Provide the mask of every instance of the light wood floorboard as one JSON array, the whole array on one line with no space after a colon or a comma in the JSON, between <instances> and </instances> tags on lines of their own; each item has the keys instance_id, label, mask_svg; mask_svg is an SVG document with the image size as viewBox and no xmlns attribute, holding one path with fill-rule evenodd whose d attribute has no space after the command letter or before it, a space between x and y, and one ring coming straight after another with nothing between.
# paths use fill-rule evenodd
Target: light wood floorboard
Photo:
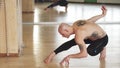
<instances>
[{"instance_id":1,"label":"light wood floorboard","mask_svg":"<svg viewBox=\"0 0 120 68\"><path fill-rule=\"evenodd\" d=\"M66 22L71 23L76 20L78 19L82 19L90 17L99 13L100 11L100 6L102 5L93 5L87 4L89 5L83 4L69 4L68 13L64 12L63 7L57 7L48 11L41 10L49 4L44 3L46 4L36 4L35 9L35 13L24 13L23 16L23 22L28 24L23 24L23 39L25 47L24 46L23 54L19 57L0 57L0 68L120 68L120 28L120 24L107 24L104 22L111 23L120 23L120 9L119 5L107 5L107 6L109 10L107 16L99 21L97 22L103 23L105 24L99 24L107 33L109 37L109 42L107 46L107 56L106 61L99 61L99 55L94 57L90 56L86 57L88 58L78 59L72 59L71 58L69 67L61 67L59 64L59 63L66 55L78 52L79 50L77 46L72 47L72 48L57 55L55 57L51 63L47 65L43 63L43 61L48 55L48 54L59 46L66 41L69 40L75 36L71 36L71 37L67 39L62 37L58 32L58 23L62 22ZM38 25L35 25L36 23ZM60 8L62 9L57 9ZM93 13L94 11L94 15ZM32 24L30 24L31 22ZM33 24L34 22L35 24ZM51 13L48 13L49 12Z\"/></svg>"}]
</instances>

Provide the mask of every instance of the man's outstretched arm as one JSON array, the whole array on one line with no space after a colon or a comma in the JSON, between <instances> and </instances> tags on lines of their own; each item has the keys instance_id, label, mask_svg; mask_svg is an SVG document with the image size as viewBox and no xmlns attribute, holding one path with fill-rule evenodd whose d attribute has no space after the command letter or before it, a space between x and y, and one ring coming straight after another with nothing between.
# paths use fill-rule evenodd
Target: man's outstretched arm
<instances>
[{"instance_id":1,"label":"man's outstretched arm","mask_svg":"<svg viewBox=\"0 0 120 68\"><path fill-rule=\"evenodd\" d=\"M107 12L107 10L105 6L102 6L101 11L102 9L102 14L94 16L88 19L87 21L91 22L95 22L99 19L105 16Z\"/></svg>"},{"instance_id":2,"label":"man's outstretched arm","mask_svg":"<svg viewBox=\"0 0 120 68\"><path fill-rule=\"evenodd\" d=\"M71 54L65 57L60 63L62 66L65 62L66 65L66 62L69 66L69 62L70 58L83 58L87 57L88 54L87 53L86 45L84 41L84 37L85 39L86 35L85 36L86 32L85 32L81 30L82 31L77 31L75 36L75 40L78 46L79 46L80 52L79 53Z\"/></svg>"}]
</instances>

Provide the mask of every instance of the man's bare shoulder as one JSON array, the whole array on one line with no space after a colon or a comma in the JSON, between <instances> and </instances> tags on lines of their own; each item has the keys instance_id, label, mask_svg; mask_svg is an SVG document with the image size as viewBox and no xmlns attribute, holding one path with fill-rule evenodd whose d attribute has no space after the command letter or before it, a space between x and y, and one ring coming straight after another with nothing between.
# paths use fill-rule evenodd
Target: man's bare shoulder
<instances>
[{"instance_id":1,"label":"man's bare shoulder","mask_svg":"<svg viewBox=\"0 0 120 68\"><path fill-rule=\"evenodd\" d=\"M74 22L74 25L78 26L82 26L86 24L86 21L84 20L78 20Z\"/></svg>"},{"instance_id":2,"label":"man's bare shoulder","mask_svg":"<svg viewBox=\"0 0 120 68\"><path fill-rule=\"evenodd\" d=\"M74 22L73 26L80 27L88 24L92 24L94 23L87 20L78 20Z\"/></svg>"}]
</instances>

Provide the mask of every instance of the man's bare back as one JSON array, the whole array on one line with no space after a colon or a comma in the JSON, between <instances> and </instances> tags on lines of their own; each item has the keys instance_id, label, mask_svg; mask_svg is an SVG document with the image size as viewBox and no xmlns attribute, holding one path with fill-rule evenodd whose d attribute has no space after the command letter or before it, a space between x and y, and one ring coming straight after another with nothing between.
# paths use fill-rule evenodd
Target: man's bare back
<instances>
[{"instance_id":1,"label":"man's bare back","mask_svg":"<svg viewBox=\"0 0 120 68\"><path fill-rule=\"evenodd\" d=\"M80 20L76 21L73 25L74 31L79 30L79 31L83 30L88 34L85 36L88 36L84 39L88 39L89 37L90 40L94 40L99 39L105 36L106 34L106 33L98 24L91 22L90 22L86 20Z\"/></svg>"}]
</instances>

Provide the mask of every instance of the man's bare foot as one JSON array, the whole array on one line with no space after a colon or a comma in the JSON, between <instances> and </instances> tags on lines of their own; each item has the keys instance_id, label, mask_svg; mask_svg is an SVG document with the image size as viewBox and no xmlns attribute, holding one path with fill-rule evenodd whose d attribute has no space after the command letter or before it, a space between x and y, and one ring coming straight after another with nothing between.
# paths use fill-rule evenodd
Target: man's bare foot
<instances>
[{"instance_id":1,"label":"man's bare foot","mask_svg":"<svg viewBox=\"0 0 120 68\"><path fill-rule=\"evenodd\" d=\"M44 61L44 63L49 64L52 60L54 58L55 54L53 51Z\"/></svg>"}]
</instances>

